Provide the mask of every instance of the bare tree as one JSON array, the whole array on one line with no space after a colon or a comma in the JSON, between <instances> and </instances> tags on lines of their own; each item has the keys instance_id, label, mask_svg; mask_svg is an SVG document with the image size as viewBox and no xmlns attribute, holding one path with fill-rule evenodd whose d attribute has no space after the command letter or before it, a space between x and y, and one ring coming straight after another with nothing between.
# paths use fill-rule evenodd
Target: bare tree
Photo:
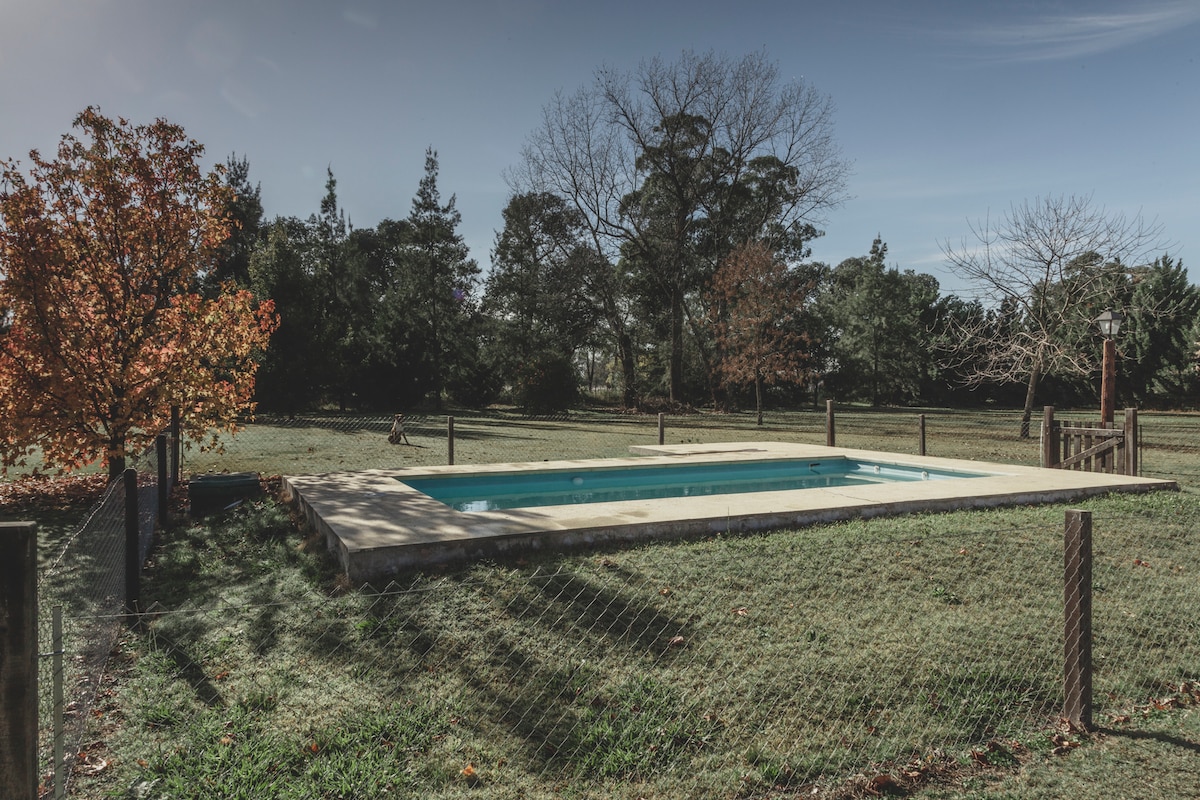
<instances>
[{"instance_id":1,"label":"bare tree","mask_svg":"<svg viewBox=\"0 0 1200 800\"><path fill-rule=\"evenodd\" d=\"M946 359L961 370L968 384L1025 382L1026 389L1021 436L1027 436L1039 381L1047 375L1088 376L1096 369L1095 330L1090 322L1105 308L1116 304L1128 282L1130 268L1163 248L1161 226L1138 215L1111 214L1093 205L1090 196L1043 197L1013 206L994 226L990 218L970 225L972 236L955 249L948 242L942 247L951 272L975 286L978 300L993 313L957 331L955 351Z\"/></svg>"},{"instance_id":2,"label":"bare tree","mask_svg":"<svg viewBox=\"0 0 1200 800\"><path fill-rule=\"evenodd\" d=\"M832 138L832 100L799 80L781 81L776 65L759 53L735 60L709 53L702 55L685 52L678 61L649 60L630 73L601 68L592 83L571 95L558 94L544 109L542 123L528 138L521 165L508 178L516 191L549 191L568 199L584 216L596 251L617 266L623 259L648 265L666 302L670 328L670 391L676 401L682 382L683 329L686 296L704 287L716 266L735 244L754 238L785 250L789 239L812 234L812 222L841 201L848 168Z\"/></svg>"}]
</instances>

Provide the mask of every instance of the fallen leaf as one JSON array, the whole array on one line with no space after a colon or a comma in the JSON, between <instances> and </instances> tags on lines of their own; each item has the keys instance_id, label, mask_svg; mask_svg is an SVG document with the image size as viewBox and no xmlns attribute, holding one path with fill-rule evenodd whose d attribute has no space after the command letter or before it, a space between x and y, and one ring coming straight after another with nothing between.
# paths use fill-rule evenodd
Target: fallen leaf
<instances>
[{"instance_id":1,"label":"fallen leaf","mask_svg":"<svg viewBox=\"0 0 1200 800\"><path fill-rule=\"evenodd\" d=\"M686 641L683 636L675 636L670 639L668 643L668 647L680 647L684 646Z\"/></svg>"},{"instance_id":2,"label":"fallen leaf","mask_svg":"<svg viewBox=\"0 0 1200 800\"><path fill-rule=\"evenodd\" d=\"M732 609L732 613L738 616L746 616L748 613L748 609L743 606Z\"/></svg>"},{"instance_id":3,"label":"fallen leaf","mask_svg":"<svg viewBox=\"0 0 1200 800\"><path fill-rule=\"evenodd\" d=\"M664 587L658 591L661 596L668 596L672 593L670 587Z\"/></svg>"}]
</instances>

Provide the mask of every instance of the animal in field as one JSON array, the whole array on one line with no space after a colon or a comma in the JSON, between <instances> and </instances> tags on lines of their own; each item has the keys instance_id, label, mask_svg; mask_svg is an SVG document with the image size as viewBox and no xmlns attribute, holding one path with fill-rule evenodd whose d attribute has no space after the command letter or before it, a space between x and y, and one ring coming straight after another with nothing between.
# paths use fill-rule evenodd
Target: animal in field
<instances>
[{"instance_id":1,"label":"animal in field","mask_svg":"<svg viewBox=\"0 0 1200 800\"><path fill-rule=\"evenodd\" d=\"M405 434L403 424L404 414L395 414L392 427L388 437L388 443L395 445L402 443L407 445L410 444Z\"/></svg>"}]
</instances>

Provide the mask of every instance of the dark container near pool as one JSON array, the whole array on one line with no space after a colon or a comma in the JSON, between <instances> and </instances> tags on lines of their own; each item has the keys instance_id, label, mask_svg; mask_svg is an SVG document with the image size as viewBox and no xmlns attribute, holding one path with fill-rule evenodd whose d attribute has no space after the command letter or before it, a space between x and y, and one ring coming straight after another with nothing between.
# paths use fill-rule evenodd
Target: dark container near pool
<instances>
[{"instance_id":1,"label":"dark container near pool","mask_svg":"<svg viewBox=\"0 0 1200 800\"><path fill-rule=\"evenodd\" d=\"M262 496L262 488L257 474L249 472L236 473L195 475L191 478L188 485L188 495L191 516L202 516L227 509L244 500Z\"/></svg>"}]
</instances>

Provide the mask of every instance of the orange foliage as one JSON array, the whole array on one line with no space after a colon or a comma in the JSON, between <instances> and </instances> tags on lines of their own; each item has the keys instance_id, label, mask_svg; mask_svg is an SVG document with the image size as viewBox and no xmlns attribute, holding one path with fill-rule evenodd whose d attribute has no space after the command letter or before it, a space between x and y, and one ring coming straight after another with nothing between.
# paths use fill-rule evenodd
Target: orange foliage
<instances>
[{"instance_id":1,"label":"orange foliage","mask_svg":"<svg viewBox=\"0 0 1200 800\"><path fill-rule=\"evenodd\" d=\"M736 248L718 267L713 277L709 295L711 306L710 319L714 327L718 355L717 368L722 377L735 384L754 384L761 394L761 384L773 384L780 381L798 381L802 378L807 359L806 340L788 328L789 318L800 310L804 301L803 293L789 285L787 266L777 259L774 252L761 242L750 242Z\"/></svg>"},{"instance_id":2,"label":"orange foliage","mask_svg":"<svg viewBox=\"0 0 1200 800\"><path fill-rule=\"evenodd\" d=\"M90 107L74 120L82 138L65 134L52 161L31 151L28 176L11 160L0 163L0 309L5 314L0 335L0 457L6 470L39 451L47 463L66 471L105 457L111 465L142 449L168 423L171 405L181 406L188 436L198 440L214 429L234 430L239 416L252 410L256 352L261 352L278 323L272 305L228 286L212 301L196 293L197 278L212 267L231 224L225 213L231 193L221 182L221 167L203 175L198 162L204 147L186 137L182 128L162 120L141 127L109 119Z\"/></svg>"}]
</instances>

